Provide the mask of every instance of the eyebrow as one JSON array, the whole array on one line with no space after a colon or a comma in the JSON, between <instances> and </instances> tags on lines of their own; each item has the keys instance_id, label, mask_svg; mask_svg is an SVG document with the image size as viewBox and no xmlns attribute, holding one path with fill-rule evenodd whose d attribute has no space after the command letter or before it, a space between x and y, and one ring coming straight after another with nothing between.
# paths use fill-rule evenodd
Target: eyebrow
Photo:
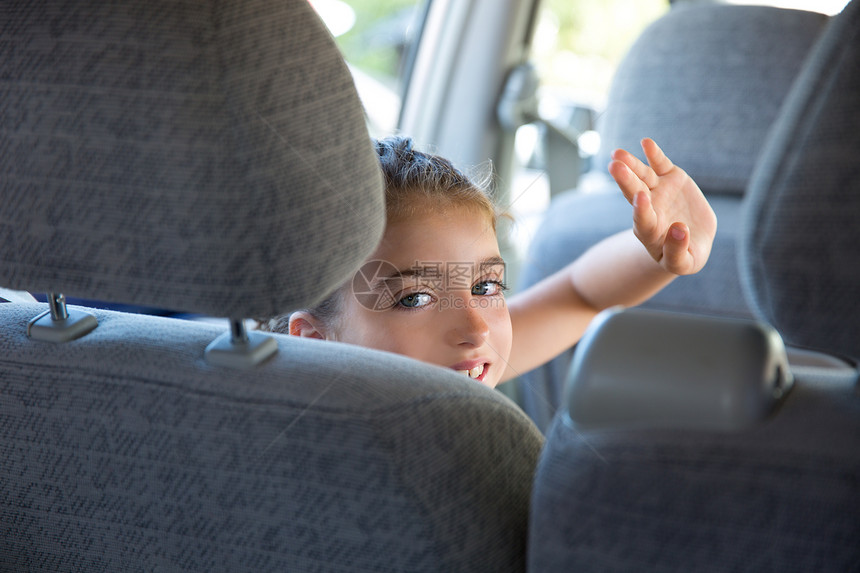
<instances>
[{"instance_id":1,"label":"eyebrow","mask_svg":"<svg viewBox=\"0 0 860 573\"><path fill-rule=\"evenodd\" d=\"M417 264L405 269L400 269L387 275L379 276L375 277L370 286L371 290L375 290L386 283L403 278L414 277L421 277L425 276L425 269L434 268L429 265L419 266ZM483 259L475 263L446 262L445 265L452 264L474 264L476 268L481 269L494 266L506 266L504 259L500 256L492 256Z\"/></svg>"},{"instance_id":2,"label":"eyebrow","mask_svg":"<svg viewBox=\"0 0 860 573\"><path fill-rule=\"evenodd\" d=\"M493 256L484 259L478 263L479 268L489 266L505 266L506 264L504 260L501 256Z\"/></svg>"}]
</instances>

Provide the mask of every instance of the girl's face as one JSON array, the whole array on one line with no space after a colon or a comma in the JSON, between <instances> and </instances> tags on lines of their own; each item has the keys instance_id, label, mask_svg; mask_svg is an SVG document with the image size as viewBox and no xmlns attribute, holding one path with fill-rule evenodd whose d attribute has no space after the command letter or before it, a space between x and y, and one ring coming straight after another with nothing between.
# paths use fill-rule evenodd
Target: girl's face
<instances>
[{"instance_id":1,"label":"girl's face","mask_svg":"<svg viewBox=\"0 0 860 573\"><path fill-rule=\"evenodd\" d=\"M504 264L501 258L495 233L487 214L465 207L454 207L442 212L425 209L413 217L389 223L379 246L345 290L333 338L337 340L401 354L426 362L450 368L494 388L507 367L512 341L511 321L503 293Z\"/></svg>"}]
</instances>

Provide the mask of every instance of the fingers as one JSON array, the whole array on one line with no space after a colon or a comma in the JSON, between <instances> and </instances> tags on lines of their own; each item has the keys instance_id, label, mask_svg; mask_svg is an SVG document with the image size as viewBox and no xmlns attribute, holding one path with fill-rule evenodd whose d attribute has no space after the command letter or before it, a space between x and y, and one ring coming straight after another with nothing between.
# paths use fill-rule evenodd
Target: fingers
<instances>
[{"instance_id":1,"label":"fingers","mask_svg":"<svg viewBox=\"0 0 860 573\"><path fill-rule=\"evenodd\" d=\"M633 219L634 233L645 246L651 251L650 245L658 245L657 250L659 252L659 245L663 238L659 235L657 215L652 207L649 194L645 192L640 192L636 194L633 203ZM653 256L659 253L652 253Z\"/></svg>"},{"instance_id":2,"label":"fingers","mask_svg":"<svg viewBox=\"0 0 860 573\"><path fill-rule=\"evenodd\" d=\"M690 232L688 226L680 222L675 222L669 227L663 247L663 258L661 262L664 268L673 273L681 275L691 273L694 266L694 261L689 249L690 245Z\"/></svg>"},{"instance_id":3,"label":"fingers","mask_svg":"<svg viewBox=\"0 0 860 573\"><path fill-rule=\"evenodd\" d=\"M633 219L634 233L655 260L668 271L680 275L693 273L694 261L690 250L691 238L689 227L684 222L673 222L665 231L665 236L658 221L658 217L652 206L649 193L644 192L638 192L635 197L633 203Z\"/></svg>"},{"instance_id":4,"label":"fingers","mask_svg":"<svg viewBox=\"0 0 860 573\"><path fill-rule=\"evenodd\" d=\"M674 166L658 145L651 138L646 138L641 141L642 148L651 167L657 176L661 176L667 174Z\"/></svg>"},{"instance_id":5,"label":"fingers","mask_svg":"<svg viewBox=\"0 0 860 573\"><path fill-rule=\"evenodd\" d=\"M629 168L625 163L616 160L611 162L608 168L610 174L615 180L628 202L632 205L634 198L637 193L648 190L642 181Z\"/></svg>"},{"instance_id":6,"label":"fingers","mask_svg":"<svg viewBox=\"0 0 860 573\"><path fill-rule=\"evenodd\" d=\"M641 180L648 189L655 187L658 182L658 177L654 170L639 159L624 149L616 149L612 154L612 158L616 161L620 162L629 168L632 173L640 180Z\"/></svg>"},{"instance_id":7,"label":"fingers","mask_svg":"<svg viewBox=\"0 0 860 573\"><path fill-rule=\"evenodd\" d=\"M638 178L650 189L656 187L659 181L659 177L668 173L674 168L674 164L668 158L657 144L651 138L646 138L641 141L642 148L648 161L648 165L624 149L616 149L612 154L613 159L626 165L631 171Z\"/></svg>"}]
</instances>

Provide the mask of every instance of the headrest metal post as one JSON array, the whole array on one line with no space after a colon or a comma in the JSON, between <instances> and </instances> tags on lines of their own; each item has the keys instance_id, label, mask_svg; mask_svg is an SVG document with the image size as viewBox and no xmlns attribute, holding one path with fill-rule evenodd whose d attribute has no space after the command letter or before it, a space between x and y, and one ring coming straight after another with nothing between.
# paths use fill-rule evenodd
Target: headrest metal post
<instances>
[{"instance_id":1,"label":"headrest metal post","mask_svg":"<svg viewBox=\"0 0 860 573\"><path fill-rule=\"evenodd\" d=\"M249 344L249 339L244 320L230 319L231 335L231 341L234 345Z\"/></svg>"},{"instance_id":2,"label":"headrest metal post","mask_svg":"<svg viewBox=\"0 0 860 573\"><path fill-rule=\"evenodd\" d=\"M275 338L261 332L248 332L244 320L230 318L230 333L226 332L210 343L205 350L206 361L212 365L240 369L251 369L262 363L278 352L278 344Z\"/></svg>"},{"instance_id":3,"label":"headrest metal post","mask_svg":"<svg viewBox=\"0 0 860 573\"><path fill-rule=\"evenodd\" d=\"M52 320L57 321L62 321L68 319L69 315L66 305L65 296L61 293L49 293L47 299L49 306Z\"/></svg>"},{"instance_id":4,"label":"headrest metal post","mask_svg":"<svg viewBox=\"0 0 860 573\"><path fill-rule=\"evenodd\" d=\"M85 311L67 308L65 297L62 293L48 293L47 298L49 310L35 317L28 323L27 334L31 339L56 343L68 342L80 338L96 328L98 322L95 316Z\"/></svg>"}]
</instances>

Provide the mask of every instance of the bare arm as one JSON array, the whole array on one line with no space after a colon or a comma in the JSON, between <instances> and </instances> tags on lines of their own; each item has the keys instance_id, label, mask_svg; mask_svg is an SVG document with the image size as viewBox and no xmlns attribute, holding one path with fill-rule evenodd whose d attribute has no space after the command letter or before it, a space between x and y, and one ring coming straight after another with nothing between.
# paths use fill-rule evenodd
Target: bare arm
<instances>
[{"instance_id":1,"label":"bare arm","mask_svg":"<svg viewBox=\"0 0 860 573\"><path fill-rule=\"evenodd\" d=\"M592 319L600 310L616 305L633 306L648 299L679 275L697 273L707 261L716 229L716 217L695 182L681 169L673 165L653 141L647 138L642 144L649 164L644 164L627 151L617 150L609 167L610 172L633 208L633 228L603 240L562 270L512 298L509 302L513 331L513 346L508 367L502 380L507 380L546 362L577 342Z\"/></svg>"}]
</instances>

